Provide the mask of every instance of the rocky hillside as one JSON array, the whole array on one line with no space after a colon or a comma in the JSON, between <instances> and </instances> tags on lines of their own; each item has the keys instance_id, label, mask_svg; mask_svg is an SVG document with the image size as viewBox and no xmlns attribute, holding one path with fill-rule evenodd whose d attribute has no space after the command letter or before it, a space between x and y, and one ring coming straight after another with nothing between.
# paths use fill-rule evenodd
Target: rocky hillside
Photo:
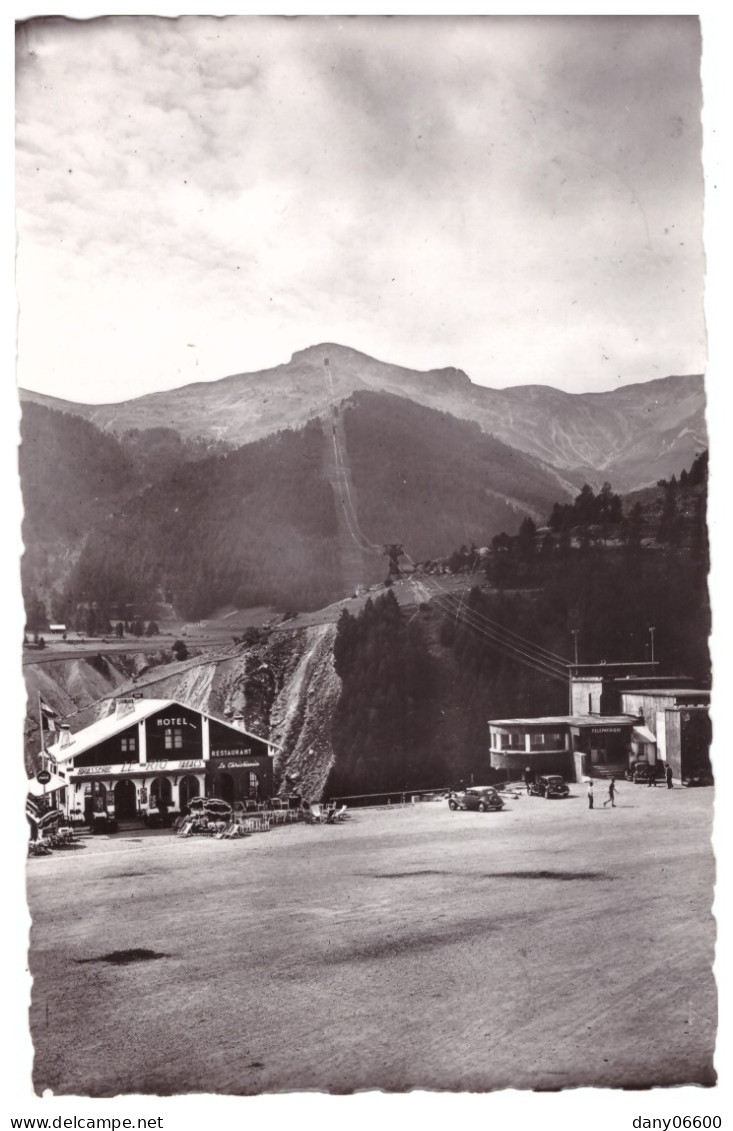
<instances>
[{"instance_id":1,"label":"rocky hillside","mask_svg":"<svg viewBox=\"0 0 733 1131\"><path fill-rule=\"evenodd\" d=\"M304 795L311 800L321 797L332 763L331 720L341 684L334 670L332 653L335 626L327 624L298 631L274 633L253 647L233 646L195 656L184 662L155 665L163 656L116 654L30 664L25 669L28 698L26 725L26 765L29 771L37 769L38 736L37 693L76 731L109 714L116 696L137 691L150 698L172 698L220 717L242 712L247 728L270 739L281 747L275 761L276 782L280 783L285 772L299 771Z\"/></svg>"},{"instance_id":2,"label":"rocky hillside","mask_svg":"<svg viewBox=\"0 0 733 1131\"><path fill-rule=\"evenodd\" d=\"M479 424L483 431L522 451L596 485L609 478L616 490L630 490L647 485L687 464L706 446L704 383L702 376L672 376L603 393L569 394L543 384L493 389L474 384L462 370L449 367L420 372L382 362L347 347L327 342L295 353L289 361L266 371L233 375L214 382L195 384L114 404L98 405L75 404L25 391L21 397L89 419L102 430L121 435L131 429L147 430L163 426L185 437L240 446L283 429L300 427L308 420L328 413L329 406L361 390L389 393Z\"/></svg>"}]
</instances>

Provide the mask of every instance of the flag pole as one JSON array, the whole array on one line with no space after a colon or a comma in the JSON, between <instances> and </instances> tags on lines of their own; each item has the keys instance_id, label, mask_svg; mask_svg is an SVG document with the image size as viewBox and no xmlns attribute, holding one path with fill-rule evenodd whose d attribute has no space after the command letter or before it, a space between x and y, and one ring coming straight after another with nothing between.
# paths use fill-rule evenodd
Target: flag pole
<instances>
[{"instance_id":1,"label":"flag pole","mask_svg":"<svg viewBox=\"0 0 733 1131\"><path fill-rule=\"evenodd\" d=\"M38 704L41 744L41 769L46 770L46 760L45 737L43 712L41 694L39 689L38 694ZM43 788L44 809L45 808L46 786L44 781Z\"/></svg>"}]
</instances>

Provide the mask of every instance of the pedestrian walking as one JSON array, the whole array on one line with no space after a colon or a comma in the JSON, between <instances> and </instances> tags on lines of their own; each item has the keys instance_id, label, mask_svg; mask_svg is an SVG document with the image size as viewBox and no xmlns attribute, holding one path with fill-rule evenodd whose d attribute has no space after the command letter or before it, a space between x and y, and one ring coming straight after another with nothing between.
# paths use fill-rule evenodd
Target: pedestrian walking
<instances>
[{"instance_id":1,"label":"pedestrian walking","mask_svg":"<svg viewBox=\"0 0 733 1131\"><path fill-rule=\"evenodd\" d=\"M649 768L648 787L656 787L656 764L649 764Z\"/></svg>"},{"instance_id":2,"label":"pedestrian walking","mask_svg":"<svg viewBox=\"0 0 733 1131\"><path fill-rule=\"evenodd\" d=\"M593 783L592 779L588 779L588 789L587 793L588 799L588 806L591 811L594 807L594 802Z\"/></svg>"},{"instance_id":3,"label":"pedestrian walking","mask_svg":"<svg viewBox=\"0 0 733 1131\"><path fill-rule=\"evenodd\" d=\"M671 767L668 763L665 770L667 789L670 790L673 788L673 775Z\"/></svg>"},{"instance_id":4,"label":"pedestrian walking","mask_svg":"<svg viewBox=\"0 0 733 1131\"><path fill-rule=\"evenodd\" d=\"M525 784L527 794L531 793L530 792L530 786L534 779L534 773L531 767L527 766L524 771L523 777Z\"/></svg>"},{"instance_id":5,"label":"pedestrian walking","mask_svg":"<svg viewBox=\"0 0 733 1131\"><path fill-rule=\"evenodd\" d=\"M615 778L611 776L608 786L608 797L603 804L604 808L610 801L612 807L615 807L615 793L616 787Z\"/></svg>"}]
</instances>

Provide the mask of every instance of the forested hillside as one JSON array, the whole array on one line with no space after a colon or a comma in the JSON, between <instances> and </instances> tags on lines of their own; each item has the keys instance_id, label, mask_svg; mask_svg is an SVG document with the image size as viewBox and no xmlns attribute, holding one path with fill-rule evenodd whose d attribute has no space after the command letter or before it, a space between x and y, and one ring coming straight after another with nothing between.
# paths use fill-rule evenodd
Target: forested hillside
<instances>
[{"instance_id":1,"label":"forested hillside","mask_svg":"<svg viewBox=\"0 0 733 1131\"><path fill-rule=\"evenodd\" d=\"M336 431L316 420L297 433L288 431L236 450L212 455L205 445L184 441L170 429L130 432L118 440L85 421L32 404L25 407L22 473L27 513L26 597L31 629L51 618L73 625L84 622L84 610L95 606L98 624L110 617L156 617L156 605L164 599L187 618L202 618L221 605L269 604L281 610L313 610L347 595L360 583L372 583L387 575L381 545L399 540L412 558L432 557L467 537L485 543L501 528L515 529L525 514L540 515L563 488L555 472L484 434L474 425L388 394L361 393L346 404L338 453L334 454ZM358 526L376 546L359 577L344 561ZM41 546L56 556L44 575ZM343 471L329 477L327 461L336 458ZM341 510L350 507L346 525Z\"/></svg>"},{"instance_id":2,"label":"forested hillside","mask_svg":"<svg viewBox=\"0 0 733 1131\"><path fill-rule=\"evenodd\" d=\"M27 402L22 415L19 463L24 509L22 531L25 550L22 566L23 591L29 623L34 626L57 614L50 608L59 592L58 580L66 578L90 530L105 517L116 504L136 490L137 478L133 464L115 437L101 432L86 420Z\"/></svg>"},{"instance_id":3,"label":"forested hillside","mask_svg":"<svg viewBox=\"0 0 733 1131\"><path fill-rule=\"evenodd\" d=\"M485 544L501 529L515 530L525 514L543 515L564 490L552 470L481 431L477 425L391 395L359 392L344 407L344 425L352 480L355 486L361 526L367 536L378 542L402 541L413 559L431 557L448 552L460 540Z\"/></svg>"},{"instance_id":4,"label":"forested hillside","mask_svg":"<svg viewBox=\"0 0 733 1131\"><path fill-rule=\"evenodd\" d=\"M334 666L343 683L334 718L332 738L336 759L327 787L330 794L366 793L402 789L418 781L428 783L445 771L433 742L433 718L439 672L428 652L419 617L405 615L391 592L368 603L356 618L344 610L338 625L334 651Z\"/></svg>"},{"instance_id":5,"label":"forested hillside","mask_svg":"<svg viewBox=\"0 0 733 1131\"><path fill-rule=\"evenodd\" d=\"M144 609L166 594L188 618L197 618L227 601L243 607L277 601L283 607L313 608L327 603L339 586L339 564L332 551L336 528L333 494L322 476L322 430L316 422L297 433L287 432L219 457L185 465L129 502L125 510L95 528L72 574L66 596L70 610L91 599L108 611L128 605Z\"/></svg>"},{"instance_id":6,"label":"forested hillside","mask_svg":"<svg viewBox=\"0 0 733 1131\"><path fill-rule=\"evenodd\" d=\"M24 507L22 530L25 550L22 566L23 590L30 628L41 627L50 620L63 620L67 617L66 582L91 533L110 520L114 521L130 509L128 505L143 489L168 477L183 465L210 457L215 450L226 450L226 445L183 440L173 429L159 427L140 432L133 430L118 438L78 416L26 401L22 410L19 467Z\"/></svg>"}]
</instances>

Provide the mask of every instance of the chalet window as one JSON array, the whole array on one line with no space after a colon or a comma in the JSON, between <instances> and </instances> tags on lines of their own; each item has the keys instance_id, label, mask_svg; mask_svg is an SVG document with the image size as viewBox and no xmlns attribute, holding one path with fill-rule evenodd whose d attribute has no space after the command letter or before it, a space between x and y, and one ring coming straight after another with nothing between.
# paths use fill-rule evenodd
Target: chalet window
<instances>
[{"instance_id":1,"label":"chalet window","mask_svg":"<svg viewBox=\"0 0 733 1131\"><path fill-rule=\"evenodd\" d=\"M135 737L123 737L121 740L121 753L135 753L136 747L136 741Z\"/></svg>"},{"instance_id":2,"label":"chalet window","mask_svg":"<svg viewBox=\"0 0 733 1131\"><path fill-rule=\"evenodd\" d=\"M181 749L183 745L183 737L182 728L178 727L170 727L165 729L164 736L164 747L166 750Z\"/></svg>"}]
</instances>

